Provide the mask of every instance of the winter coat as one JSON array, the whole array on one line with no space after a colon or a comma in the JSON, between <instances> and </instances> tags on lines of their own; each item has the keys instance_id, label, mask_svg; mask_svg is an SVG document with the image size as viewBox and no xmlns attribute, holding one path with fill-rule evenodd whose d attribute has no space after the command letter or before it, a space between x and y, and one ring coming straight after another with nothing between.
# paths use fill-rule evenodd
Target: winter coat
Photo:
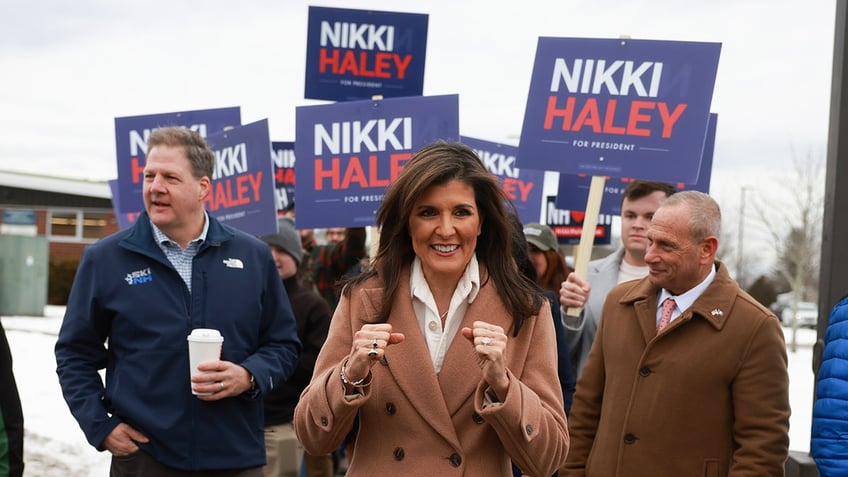
<instances>
[{"instance_id":1,"label":"winter coat","mask_svg":"<svg viewBox=\"0 0 848 477\"><path fill-rule=\"evenodd\" d=\"M549 303L543 301L537 315L526 320L517 338L510 333L506 352L509 386L502 403L483 407L484 393L488 387L482 376L473 345L460 335L455 336L448 350L440 373L436 376L428 350L413 309L407 269L401 277L389 320L394 332L404 333L405 341L386 347L384 358L372 367L372 384L364 389L364 395L346 400L340 376L341 365L349 353L353 335L365 323L374 322L385 290L379 279L374 278L343 296L334 316L327 341L319 356L315 373L295 411L295 429L306 452L316 455L330 453L340 444L358 415L359 430L347 475L351 477L367 475L454 476L511 476L510 458L529 475L548 477L564 462L569 443L561 389L557 375L556 344ZM468 327L478 320L498 325L509 331L512 322L491 281L484 280L478 295L468 308L459 328Z\"/></svg>"},{"instance_id":2,"label":"winter coat","mask_svg":"<svg viewBox=\"0 0 848 477\"><path fill-rule=\"evenodd\" d=\"M24 422L22 408L14 374L11 350L4 329L0 323L0 476L19 477L23 476L24 464L23 446L24 436Z\"/></svg>"},{"instance_id":3,"label":"winter coat","mask_svg":"<svg viewBox=\"0 0 848 477\"><path fill-rule=\"evenodd\" d=\"M111 235L86 248L73 284L55 350L60 384L68 406L92 445L103 451L103 441L117 425L123 421L151 439L139 448L165 466L189 470L257 467L265 463L262 396L284 381L294 369L300 347L291 308L267 244L221 223L209 216L208 233L192 262L192 293L155 241L148 215L143 212L132 228ZM194 328L217 328L224 337L221 359L244 366L254 377L259 393L204 403L191 393L187 337ZM105 368L105 389L97 370Z\"/></svg>"},{"instance_id":4,"label":"winter coat","mask_svg":"<svg viewBox=\"0 0 848 477\"><path fill-rule=\"evenodd\" d=\"M562 477L751 476L783 476L788 451L789 399L786 349L782 329L776 317L738 287L728 274L725 266L717 261L716 277L700 297L658 335L656 331L657 298L660 291L646 279L626 282L613 289L606 300L597 337L577 387L569 421L572 445Z\"/></svg>"},{"instance_id":5,"label":"winter coat","mask_svg":"<svg viewBox=\"0 0 848 477\"><path fill-rule=\"evenodd\" d=\"M825 346L821 365L819 369L816 387L816 398L814 403L811 438L811 454L817 465L821 477L848 476L848 296L836 304L831 312L825 338Z\"/></svg>"},{"instance_id":6,"label":"winter coat","mask_svg":"<svg viewBox=\"0 0 848 477\"><path fill-rule=\"evenodd\" d=\"M303 390L309 383L319 353L326 339L332 314L326 301L313 289L304 287L296 275L283 281L290 300L297 325L297 331L302 347L297 366L289 379L267 394L264 399L266 427L292 422L295 407Z\"/></svg>"}]
</instances>

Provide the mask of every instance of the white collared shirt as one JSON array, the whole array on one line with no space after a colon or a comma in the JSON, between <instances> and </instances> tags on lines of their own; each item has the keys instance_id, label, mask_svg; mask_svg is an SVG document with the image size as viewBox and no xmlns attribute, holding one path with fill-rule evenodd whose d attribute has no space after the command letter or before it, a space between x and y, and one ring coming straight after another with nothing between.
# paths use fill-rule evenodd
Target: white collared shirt
<instances>
[{"instance_id":1,"label":"white collared shirt","mask_svg":"<svg viewBox=\"0 0 848 477\"><path fill-rule=\"evenodd\" d=\"M680 295L674 296L667 290L663 288L658 296L656 318L656 323L659 324L660 319L662 312L662 303L668 298L673 298L676 304L669 323L672 322L682 314L682 312L692 306L696 300L700 297L714 279L716 275L715 264L710 268L710 272L704 280L694 287Z\"/></svg>"},{"instance_id":2,"label":"white collared shirt","mask_svg":"<svg viewBox=\"0 0 848 477\"><path fill-rule=\"evenodd\" d=\"M410 277L410 289L413 306L421 331L427 345L436 374L439 373L447 351L459 330L459 326L463 319L469 304L473 302L479 292L480 286L479 265L475 254L471 258L453 293L443 329L436 303L422 270L420 260L416 257L413 262Z\"/></svg>"}]
</instances>

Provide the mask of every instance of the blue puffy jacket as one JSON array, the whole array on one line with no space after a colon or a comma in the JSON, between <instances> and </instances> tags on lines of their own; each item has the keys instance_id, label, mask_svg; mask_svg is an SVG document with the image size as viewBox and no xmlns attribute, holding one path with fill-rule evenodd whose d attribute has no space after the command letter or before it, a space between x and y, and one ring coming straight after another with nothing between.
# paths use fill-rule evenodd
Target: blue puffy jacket
<instances>
[{"instance_id":1,"label":"blue puffy jacket","mask_svg":"<svg viewBox=\"0 0 848 477\"><path fill-rule=\"evenodd\" d=\"M207 235L192 263L192 292L155 242L147 213L143 213L132 228L103 239L86 248L75 278L56 347L57 371L65 399L91 444L102 451L104 440L119 422L125 422L151 439L140 447L160 463L174 468L190 470L256 467L265 463L262 395L287 378L296 365L300 348L294 318L268 246L259 240L210 218ZM259 393L205 403L190 393L187 336L194 328L218 328L224 337L221 359L244 366L255 378ZM105 368L105 390L98 370Z\"/></svg>"},{"instance_id":2,"label":"blue puffy jacket","mask_svg":"<svg viewBox=\"0 0 848 477\"><path fill-rule=\"evenodd\" d=\"M811 453L817 465L821 477L841 477L848 476L848 296L835 305L831 313L825 339L825 348L816 386L816 399L814 405L811 438Z\"/></svg>"}]
</instances>

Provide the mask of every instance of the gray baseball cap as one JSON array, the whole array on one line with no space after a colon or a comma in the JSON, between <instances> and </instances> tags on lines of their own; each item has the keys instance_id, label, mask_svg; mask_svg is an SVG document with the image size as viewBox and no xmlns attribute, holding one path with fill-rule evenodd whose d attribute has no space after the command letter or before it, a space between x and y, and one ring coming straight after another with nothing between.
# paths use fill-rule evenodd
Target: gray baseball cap
<instances>
[{"instance_id":1,"label":"gray baseball cap","mask_svg":"<svg viewBox=\"0 0 848 477\"><path fill-rule=\"evenodd\" d=\"M552 229L545 225L537 223L529 223L524 226L523 231L527 242L535 246L542 251L552 250L557 250L559 246L558 241Z\"/></svg>"}]
</instances>

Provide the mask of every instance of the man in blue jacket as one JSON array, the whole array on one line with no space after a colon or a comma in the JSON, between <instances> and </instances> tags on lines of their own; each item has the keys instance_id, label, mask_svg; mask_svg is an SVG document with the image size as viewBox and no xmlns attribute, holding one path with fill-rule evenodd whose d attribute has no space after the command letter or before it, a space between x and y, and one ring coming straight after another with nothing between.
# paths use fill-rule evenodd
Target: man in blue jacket
<instances>
[{"instance_id":1,"label":"man in blue jacket","mask_svg":"<svg viewBox=\"0 0 848 477\"><path fill-rule=\"evenodd\" d=\"M111 476L194 476L196 471L213 471L209 476L260 477L265 458L263 436L263 406L261 396L285 381L296 365L300 348L293 314L268 247L258 239L219 223L204 210L204 201L210 193L215 157L199 134L184 128L161 128L149 136L143 190L145 209L133 227L101 240L85 250L76 276L55 350L60 384L67 404L92 446L112 453ZM194 328L215 328L224 338L220 360L201 363L197 368L205 373L190 379L187 336ZM105 388L97 370L105 368Z\"/></svg>"},{"instance_id":2,"label":"man in blue jacket","mask_svg":"<svg viewBox=\"0 0 848 477\"><path fill-rule=\"evenodd\" d=\"M812 414L811 454L816 463L820 477L838 477L848 475L848 411L848 356L848 294L832 308L826 332L824 351L816 385L816 395Z\"/></svg>"}]
</instances>

